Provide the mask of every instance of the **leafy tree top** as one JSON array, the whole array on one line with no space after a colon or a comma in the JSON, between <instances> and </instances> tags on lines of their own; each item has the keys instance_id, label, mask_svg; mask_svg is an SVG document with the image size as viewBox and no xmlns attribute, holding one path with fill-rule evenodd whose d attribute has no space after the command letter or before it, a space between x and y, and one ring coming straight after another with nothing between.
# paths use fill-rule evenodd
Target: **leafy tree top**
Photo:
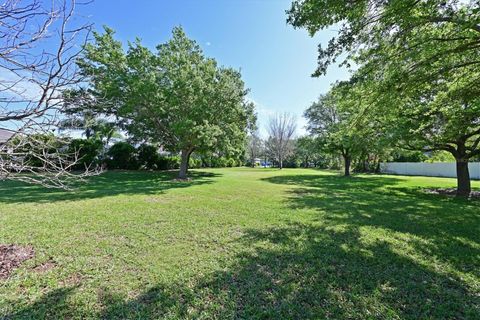
<instances>
[{"instance_id":1,"label":"leafy tree top","mask_svg":"<svg viewBox=\"0 0 480 320\"><path fill-rule=\"evenodd\" d=\"M194 41L188 38L182 28L178 27L173 30L171 39L165 43L157 46L157 51L153 52L141 44L139 40L129 44L126 52L119 41L115 40L113 30L106 28L103 34L95 33L95 43L87 45L85 57L78 62L83 71L91 80L91 91L97 97L105 101L105 111L113 113L122 118L130 134L160 143L172 151L195 151L220 150L227 154L240 154L244 145L247 128L255 123L254 106L245 99L247 92L239 72L233 69L218 66L215 60L205 57L199 45Z\"/></svg>"}]
</instances>

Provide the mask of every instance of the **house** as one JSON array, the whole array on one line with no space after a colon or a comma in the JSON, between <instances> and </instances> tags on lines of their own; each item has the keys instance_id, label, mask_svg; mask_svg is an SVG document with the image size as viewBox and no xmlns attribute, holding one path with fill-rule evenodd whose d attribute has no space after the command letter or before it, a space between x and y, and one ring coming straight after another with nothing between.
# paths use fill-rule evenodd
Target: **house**
<instances>
[{"instance_id":1,"label":"house","mask_svg":"<svg viewBox=\"0 0 480 320\"><path fill-rule=\"evenodd\" d=\"M15 135L15 132L11 130L0 128L0 145L4 144L5 143L14 135Z\"/></svg>"},{"instance_id":2,"label":"house","mask_svg":"<svg viewBox=\"0 0 480 320\"><path fill-rule=\"evenodd\" d=\"M254 158L254 165L256 166L260 166L262 162L262 159L260 158Z\"/></svg>"}]
</instances>

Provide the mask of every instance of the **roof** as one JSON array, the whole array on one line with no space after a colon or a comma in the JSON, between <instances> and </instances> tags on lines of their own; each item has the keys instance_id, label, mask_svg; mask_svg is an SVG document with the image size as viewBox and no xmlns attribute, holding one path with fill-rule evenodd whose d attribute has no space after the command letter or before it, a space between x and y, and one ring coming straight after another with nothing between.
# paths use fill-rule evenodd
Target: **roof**
<instances>
[{"instance_id":1,"label":"roof","mask_svg":"<svg viewBox=\"0 0 480 320\"><path fill-rule=\"evenodd\" d=\"M6 129L4 129L0 128L0 143L4 143L12 137L15 133L16 132Z\"/></svg>"}]
</instances>

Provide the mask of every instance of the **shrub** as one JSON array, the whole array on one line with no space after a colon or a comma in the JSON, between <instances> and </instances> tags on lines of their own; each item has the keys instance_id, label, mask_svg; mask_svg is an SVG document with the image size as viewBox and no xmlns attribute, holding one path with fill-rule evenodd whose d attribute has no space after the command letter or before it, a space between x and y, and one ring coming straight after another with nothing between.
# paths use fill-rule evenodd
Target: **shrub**
<instances>
[{"instance_id":1,"label":"shrub","mask_svg":"<svg viewBox=\"0 0 480 320\"><path fill-rule=\"evenodd\" d=\"M117 142L109 149L107 155L108 155L107 164L108 168L113 169L120 169L135 170L139 168L139 165L136 156L136 151L135 147L130 144L126 142Z\"/></svg>"},{"instance_id":2,"label":"shrub","mask_svg":"<svg viewBox=\"0 0 480 320\"><path fill-rule=\"evenodd\" d=\"M157 148L155 146L144 144L142 144L138 149L137 151L138 155L138 165L145 169L156 169L158 166L158 164L160 156L159 156Z\"/></svg>"},{"instance_id":3,"label":"shrub","mask_svg":"<svg viewBox=\"0 0 480 320\"><path fill-rule=\"evenodd\" d=\"M178 156L159 156L156 163L156 166L158 170L165 170L178 169L180 166L180 157Z\"/></svg>"},{"instance_id":4,"label":"shrub","mask_svg":"<svg viewBox=\"0 0 480 320\"><path fill-rule=\"evenodd\" d=\"M236 165L236 160L232 158L227 158L229 159L226 159L225 163L226 167L235 167Z\"/></svg>"},{"instance_id":5,"label":"shrub","mask_svg":"<svg viewBox=\"0 0 480 320\"><path fill-rule=\"evenodd\" d=\"M159 156L156 163L156 168L159 170L168 170L169 168L169 158L164 156Z\"/></svg>"},{"instance_id":6,"label":"shrub","mask_svg":"<svg viewBox=\"0 0 480 320\"><path fill-rule=\"evenodd\" d=\"M301 166L301 160L294 157L290 157L283 162L283 166L286 168L297 168Z\"/></svg>"},{"instance_id":7,"label":"shrub","mask_svg":"<svg viewBox=\"0 0 480 320\"><path fill-rule=\"evenodd\" d=\"M202 164L202 163L201 159L192 157L190 157L189 162L189 168L201 168Z\"/></svg>"},{"instance_id":8,"label":"shrub","mask_svg":"<svg viewBox=\"0 0 480 320\"><path fill-rule=\"evenodd\" d=\"M222 157L217 157L219 158L212 158L211 162L211 166L216 168L225 167L226 167L227 163L226 158Z\"/></svg>"},{"instance_id":9,"label":"shrub","mask_svg":"<svg viewBox=\"0 0 480 320\"><path fill-rule=\"evenodd\" d=\"M62 141L52 134L34 134L21 139L18 135L12 139L14 140L9 141L14 147L17 152L25 154L25 162L28 166L39 167L43 167L45 164L43 160L50 158L50 161L54 161L55 155L58 149L63 149L64 145L63 141ZM19 148L20 141L22 139L21 146Z\"/></svg>"},{"instance_id":10,"label":"shrub","mask_svg":"<svg viewBox=\"0 0 480 320\"><path fill-rule=\"evenodd\" d=\"M392 161L395 162L423 162L427 160L427 156L422 152L418 151L410 151L398 150L392 154Z\"/></svg>"},{"instance_id":11,"label":"shrub","mask_svg":"<svg viewBox=\"0 0 480 320\"><path fill-rule=\"evenodd\" d=\"M101 141L96 139L73 139L70 143L68 147L68 152L72 154L78 153L78 159L76 164L74 165L73 169L78 170L82 170L89 166L99 164L101 161L101 154L103 149L103 145Z\"/></svg>"},{"instance_id":12,"label":"shrub","mask_svg":"<svg viewBox=\"0 0 480 320\"><path fill-rule=\"evenodd\" d=\"M174 156L172 156L168 157L168 169L179 169L180 167L181 160L180 156L176 155Z\"/></svg>"}]
</instances>

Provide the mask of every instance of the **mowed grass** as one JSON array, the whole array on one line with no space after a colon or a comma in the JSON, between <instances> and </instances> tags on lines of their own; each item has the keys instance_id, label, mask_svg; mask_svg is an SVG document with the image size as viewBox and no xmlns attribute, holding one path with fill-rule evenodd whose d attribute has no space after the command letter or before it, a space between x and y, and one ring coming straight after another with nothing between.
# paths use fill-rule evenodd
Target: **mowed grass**
<instances>
[{"instance_id":1,"label":"mowed grass","mask_svg":"<svg viewBox=\"0 0 480 320\"><path fill-rule=\"evenodd\" d=\"M426 194L421 189L428 187L453 187L454 179L363 175L345 178L336 173L307 169L257 169L237 168L193 171L191 182L174 182L174 173L128 172L108 172L94 179L73 193L69 193L11 182L0 182L0 243L32 244L36 252L35 258L26 262L6 280L0 280L0 319L82 318L145 319L228 319L234 318L257 319L340 319L480 319L480 202Z\"/></svg>"}]
</instances>

